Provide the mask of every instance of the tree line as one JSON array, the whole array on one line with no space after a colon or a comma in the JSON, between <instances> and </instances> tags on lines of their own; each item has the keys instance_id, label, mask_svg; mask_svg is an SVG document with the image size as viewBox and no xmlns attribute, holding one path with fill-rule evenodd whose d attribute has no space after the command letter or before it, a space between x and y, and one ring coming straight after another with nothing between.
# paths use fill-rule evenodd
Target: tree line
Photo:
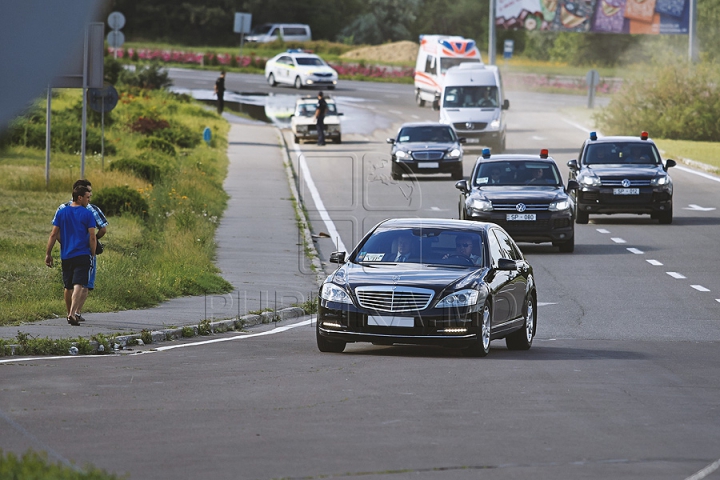
<instances>
[{"instance_id":1,"label":"tree line","mask_svg":"<svg viewBox=\"0 0 720 480\"><path fill-rule=\"evenodd\" d=\"M121 11L128 20L123 30L128 41L149 41L191 46L233 46L239 44L240 37L232 31L235 12L251 13L253 26L265 23L301 23L310 25L314 39L356 44L379 44L391 41L408 40L417 41L420 34L434 33L459 35L475 39L486 51L488 43L489 0L183 0L111 0L106 11ZM514 39L516 52L535 59L561 61L576 65L613 66L670 54L683 56L687 51L688 35L637 35L511 31L499 30L497 34L497 47L500 54L504 39ZM698 34L701 57L708 61L720 61L720 52L714 46L720 44L720 0L698 0Z\"/></svg>"}]
</instances>

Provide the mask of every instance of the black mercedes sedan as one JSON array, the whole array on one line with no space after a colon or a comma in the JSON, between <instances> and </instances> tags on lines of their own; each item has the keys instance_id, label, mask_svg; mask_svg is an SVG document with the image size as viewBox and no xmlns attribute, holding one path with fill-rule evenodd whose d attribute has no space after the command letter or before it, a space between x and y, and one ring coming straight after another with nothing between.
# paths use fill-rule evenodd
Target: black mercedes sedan
<instances>
[{"instance_id":1,"label":"black mercedes sedan","mask_svg":"<svg viewBox=\"0 0 720 480\"><path fill-rule=\"evenodd\" d=\"M576 193L576 221L580 224L588 224L590 214L648 214L662 224L671 224L673 219L673 182L667 171L677 163L669 158L664 164L655 143L650 139L647 132L642 132L639 137L625 136L598 137L596 132L591 132L590 137L584 142L578 160L569 160L570 178L578 181L579 187Z\"/></svg>"},{"instance_id":2,"label":"black mercedes sedan","mask_svg":"<svg viewBox=\"0 0 720 480\"><path fill-rule=\"evenodd\" d=\"M532 268L510 236L496 224L455 220L406 218L386 220L375 226L346 258L346 252L334 252L329 261L341 264L325 281L321 287L316 329L317 346L321 352L342 352L348 342L364 342L385 345L399 344L432 345L460 348L469 356L484 356L489 353L491 340L505 338L507 347L513 350L526 350L531 347L537 325L537 292Z\"/></svg>"},{"instance_id":3,"label":"black mercedes sedan","mask_svg":"<svg viewBox=\"0 0 720 480\"><path fill-rule=\"evenodd\" d=\"M574 204L570 193L579 187L572 179L565 188L558 167L546 148L540 151L540 155L491 155L488 148L477 160L470 179L456 183L456 188L460 190L459 219L497 223L504 228L515 241L537 243L550 242L564 253L573 253L575 244L574 225Z\"/></svg>"},{"instance_id":4,"label":"black mercedes sedan","mask_svg":"<svg viewBox=\"0 0 720 480\"><path fill-rule=\"evenodd\" d=\"M465 143L465 139L458 137L452 126L439 123L406 123L401 126L395 138L388 138L387 142L393 145L391 150L392 164L391 176L395 180L400 180L403 174L412 174L450 173L453 179L461 179L463 175L463 150L461 144Z\"/></svg>"}]
</instances>

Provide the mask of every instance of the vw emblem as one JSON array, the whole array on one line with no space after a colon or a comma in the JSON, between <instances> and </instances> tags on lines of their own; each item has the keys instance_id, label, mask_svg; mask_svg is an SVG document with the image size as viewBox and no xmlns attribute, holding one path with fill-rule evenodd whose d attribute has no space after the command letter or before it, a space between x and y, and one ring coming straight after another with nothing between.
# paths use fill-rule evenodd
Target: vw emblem
<instances>
[{"instance_id":1,"label":"vw emblem","mask_svg":"<svg viewBox=\"0 0 720 480\"><path fill-rule=\"evenodd\" d=\"M516 205L516 210L519 212L524 212L526 209L526 205L522 203L520 203Z\"/></svg>"},{"instance_id":2,"label":"vw emblem","mask_svg":"<svg viewBox=\"0 0 720 480\"><path fill-rule=\"evenodd\" d=\"M469 122L465 124L466 128L469 130L475 129L474 128L474 124Z\"/></svg>"},{"instance_id":3,"label":"vw emblem","mask_svg":"<svg viewBox=\"0 0 720 480\"><path fill-rule=\"evenodd\" d=\"M626 188L630 187L631 184L629 180L627 179L623 179L621 183L624 188Z\"/></svg>"}]
</instances>

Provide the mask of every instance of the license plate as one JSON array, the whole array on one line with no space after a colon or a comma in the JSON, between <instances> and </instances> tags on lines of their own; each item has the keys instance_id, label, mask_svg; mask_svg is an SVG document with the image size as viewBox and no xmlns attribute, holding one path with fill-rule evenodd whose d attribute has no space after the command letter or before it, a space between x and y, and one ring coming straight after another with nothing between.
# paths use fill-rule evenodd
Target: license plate
<instances>
[{"instance_id":1,"label":"license plate","mask_svg":"<svg viewBox=\"0 0 720 480\"><path fill-rule=\"evenodd\" d=\"M396 327L414 327L414 317L391 316L377 315L368 315L368 325L371 326Z\"/></svg>"},{"instance_id":2,"label":"license plate","mask_svg":"<svg viewBox=\"0 0 720 480\"><path fill-rule=\"evenodd\" d=\"M616 195L639 195L639 188L614 188L613 190L613 194Z\"/></svg>"},{"instance_id":3,"label":"license plate","mask_svg":"<svg viewBox=\"0 0 720 480\"><path fill-rule=\"evenodd\" d=\"M437 162L420 162L417 164L418 168L439 168L439 163Z\"/></svg>"},{"instance_id":4,"label":"license plate","mask_svg":"<svg viewBox=\"0 0 720 480\"><path fill-rule=\"evenodd\" d=\"M466 138L466 143L479 143L479 139L477 138Z\"/></svg>"},{"instance_id":5,"label":"license plate","mask_svg":"<svg viewBox=\"0 0 720 480\"><path fill-rule=\"evenodd\" d=\"M517 213L519 214L507 214L506 216L506 220L509 221L535 221L536 219L536 214L523 214Z\"/></svg>"}]
</instances>

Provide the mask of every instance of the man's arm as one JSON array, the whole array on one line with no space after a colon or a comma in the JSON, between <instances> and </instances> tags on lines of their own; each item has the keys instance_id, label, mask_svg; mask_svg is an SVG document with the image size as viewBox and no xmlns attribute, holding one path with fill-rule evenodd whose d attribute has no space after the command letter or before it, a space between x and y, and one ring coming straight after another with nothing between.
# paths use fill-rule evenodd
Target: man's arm
<instances>
[{"instance_id":1,"label":"man's arm","mask_svg":"<svg viewBox=\"0 0 720 480\"><path fill-rule=\"evenodd\" d=\"M53 226L47 244L45 262L48 267L52 267L53 265L52 251L55 243L58 239L60 230L58 226Z\"/></svg>"},{"instance_id":2,"label":"man's arm","mask_svg":"<svg viewBox=\"0 0 720 480\"><path fill-rule=\"evenodd\" d=\"M97 245L97 238L95 230L95 228L90 228L89 227L88 232L90 236L90 244L91 256L95 256L96 249Z\"/></svg>"}]
</instances>

